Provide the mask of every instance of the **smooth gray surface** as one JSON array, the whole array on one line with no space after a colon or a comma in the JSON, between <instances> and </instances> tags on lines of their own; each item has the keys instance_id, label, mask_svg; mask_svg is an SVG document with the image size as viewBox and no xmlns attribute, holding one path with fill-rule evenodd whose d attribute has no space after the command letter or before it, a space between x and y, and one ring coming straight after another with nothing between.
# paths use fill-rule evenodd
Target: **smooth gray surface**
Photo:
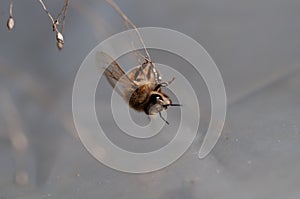
<instances>
[{"instance_id":1,"label":"smooth gray surface","mask_svg":"<svg viewBox=\"0 0 300 199\"><path fill-rule=\"evenodd\" d=\"M8 13L8 1L0 1L0 99L4 93L9 93L20 117L22 130L28 138L28 149L19 155L9 141L9 126L6 121L7 113L3 107L7 106L4 100L0 100L0 199L29 198L79 198L165 199L200 198L291 198L300 198L299 146L300 138L299 80L300 62L299 52L300 42L300 27L299 18L300 0L260 0L250 1L228 0L224 1L216 0L199 1L195 0L165 0L161 1L131 0L118 2L125 13L139 26L155 26L175 29L192 37L204 46L218 65L223 76L227 91L229 104L225 128L220 140L210 155L202 160L197 159L197 155L209 115L209 105L206 88L201 80L188 66L169 55L155 51L152 55L152 59L164 62L177 68L184 67L186 74L194 84L200 84L195 90L199 96L203 119L198 138L187 153L175 163L163 170L149 174L137 175L121 173L104 166L91 157L76 137L71 118L71 98L72 86L77 70L87 53L102 40L115 33L124 29L121 19L104 1L72 1L68 13L65 30L65 48L60 52L56 49L55 36L51 31L50 21L37 2L15 1L14 13L17 27L9 34L5 26ZM17 169L24 169L29 172L29 183L25 186L15 185L14 176ZM103 96L111 93L111 89L105 82L99 93L99 114L106 111L105 103L109 103ZM121 135L111 134L111 139L125 147L131 142ZM173 135L162 135L162 139L146 146L147 150L160 146ZM59 1L48 1L49 9L54 12L59 10L61 5ZM127 147L137 150L145 145L136 143ZM104 121L110 126L110 117L103 116Z\"/></svg>"}]
</instances>

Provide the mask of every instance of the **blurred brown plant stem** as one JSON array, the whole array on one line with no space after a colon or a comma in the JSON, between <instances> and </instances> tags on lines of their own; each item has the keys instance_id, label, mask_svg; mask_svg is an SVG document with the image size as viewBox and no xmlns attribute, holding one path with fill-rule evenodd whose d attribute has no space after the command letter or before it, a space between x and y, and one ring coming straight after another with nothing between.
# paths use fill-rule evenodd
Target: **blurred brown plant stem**
<instances>
[{"instance_id":1,"label":"blurred brown plant stem","mask_svg":"<svg viewBox=\"0 0 300 199\"><path fill-rule=\"evenodd\" d=\"M0 87L0 96L2 103L1 109L3 110L3 114L5 121L9 138L10 141L15 153L16 157L17 168L15 174L15 181L17 185L24 185L28 184L28 173L26 172L25 165L24 165L26 161L24 159L26 155L28 148L28 140L23 127L23 122L18 110L13 100L9 91L2 87Z\"/></svg>"}]
</instances>

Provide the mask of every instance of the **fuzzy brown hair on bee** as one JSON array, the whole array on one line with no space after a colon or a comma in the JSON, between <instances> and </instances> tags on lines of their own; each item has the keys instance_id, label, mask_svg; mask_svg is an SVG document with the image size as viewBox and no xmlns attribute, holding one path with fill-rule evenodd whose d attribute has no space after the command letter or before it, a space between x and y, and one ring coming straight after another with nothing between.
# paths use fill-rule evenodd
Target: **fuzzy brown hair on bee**
<instances>
[{"instance_id":1,"label":"fuzzy brown hair on bee","mask_svg":"<svg viewBox=\"0 0 300 199\"><path fill-rule=\"evenodd\" d=\"M162 117L161 112L165 110L170 106L181 106L178 104L173 104L169 96L162 92L162 87L168 86L174 79L174 77L171 81L165 82L161 81L161 77L158 71L153 63L146 58L144 63L137 67L127 74L123 71L116 61L115 61L107 54L103 52L98 52L96 56L97 56L97 61L103 62L107 66L104 70L104 73L108 81L118 94L123 97L124 100L128 102L130 107L140 112L144 111L148 115L154 115L159 114L162 119L168 124L170 124Z\"/></svg>"},{"instance_id":2,"label":"fuzzy brown hair on bee","mask_svg":"<svg viewBox=\"0 0 300 199\"><path fill-rule=\"evenodd\" d=\"M172 102L170 98L165 94L159 91L156 91L152 89L152 87L146 84L141 86L133 92L129 100L129 105L133 108L138 111L143 111L148 115L154 115L161 111L165 110Z\"/></svg>"}]
</instances>

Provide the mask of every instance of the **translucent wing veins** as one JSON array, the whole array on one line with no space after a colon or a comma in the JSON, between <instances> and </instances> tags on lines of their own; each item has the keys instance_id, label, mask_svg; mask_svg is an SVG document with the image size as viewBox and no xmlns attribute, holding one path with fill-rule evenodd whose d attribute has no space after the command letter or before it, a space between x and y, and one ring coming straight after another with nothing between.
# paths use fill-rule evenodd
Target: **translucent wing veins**
<instances>
[{"instance_id":1,"label":"translucent wing veins","mask_svg":"<svg viewBox=\"0 0 300 199\"><path fill-rule=\"evenodd\" d=\"M97 52L96 56L97 64L101 64L102 62L102 66L104 69L104 73L108 81L111 85L116 91L116 92L126 100L130 100L128 99L127 99L136 88L138 88L137 84L128 77L125 73L120 67L117 62L112 59L109 55L103 52ZM108 66L107 67L107 68L104 67Z\"/></svg>"}]
</instances>

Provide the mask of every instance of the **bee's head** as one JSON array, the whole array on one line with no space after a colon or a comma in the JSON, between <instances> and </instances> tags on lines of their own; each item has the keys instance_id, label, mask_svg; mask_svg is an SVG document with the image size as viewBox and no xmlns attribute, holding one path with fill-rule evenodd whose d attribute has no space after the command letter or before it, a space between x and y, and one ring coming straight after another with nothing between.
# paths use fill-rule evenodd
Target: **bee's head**
<instances>
[{"instance_id":1,"label":"bee's head","mask_svg":"<svg viewBox=\"0 0 300 199\"><path fill-rule=\"evenodd\" d=\"M147 104L144 109L145 113L149 115L156 115L158 112L162 120L166 122L166 124L169 124L167 120L162 117L161 111L162 111L168 108L168 106L182 106L179 104L172 104L172 103L171 99L165 94L160 92L153 91L150 96Z\"/></svg>"},{"instance_id":2,"label":"bee's head","mask_svg":"<svg viewBox=\"0 0 300 199\"><path fill-rule=\"evenodd\" d=\"M171 100L166 94L158 92L152 92L150 96L147 104L145 107L145 113L149 115L154 115L166 109L167 109L168 106L172 104L172 102Z\"/></svg>"}]
</instances>

